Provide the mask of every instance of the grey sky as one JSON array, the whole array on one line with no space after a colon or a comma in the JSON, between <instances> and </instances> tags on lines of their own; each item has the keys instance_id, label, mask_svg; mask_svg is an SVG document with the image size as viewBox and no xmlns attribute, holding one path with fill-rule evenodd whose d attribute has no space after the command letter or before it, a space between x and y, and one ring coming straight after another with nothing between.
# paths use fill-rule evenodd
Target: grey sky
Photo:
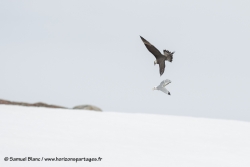
<instances>
[{"instance_id":1,"label":"grey sky","mask_svg":"<svg viewBox=\"0 0 250 167\"><path fill-rule=\"evenodd\" d=\"M71 107L82 104L93 104L107 111L134 112L179 115L242 120L250 121L250 87L249 68L250 20L249 1L228 1L224 0L198 1L165 1L141 1L117 1L113 0L97 1L87 1L39 0L33 1L1 0L0 5L0 54L1 98L15 101L34 102L42 101L47 103ZM172 63L166 62L165 72L160 78L158 65L154 66L154 56L149 53L139 37L139 34L153 44L161 51L165 49L176 52ZM153 87L158 85L163 79L169 79L173 82L168 86L171 96L158 91L152 91Z\"/></svg>"}]
</instances>

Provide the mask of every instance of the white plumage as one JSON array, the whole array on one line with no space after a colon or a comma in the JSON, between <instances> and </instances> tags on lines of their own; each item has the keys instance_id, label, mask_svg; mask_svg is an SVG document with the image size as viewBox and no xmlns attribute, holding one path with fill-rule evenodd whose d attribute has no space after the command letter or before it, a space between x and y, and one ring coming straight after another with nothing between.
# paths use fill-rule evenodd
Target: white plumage
<instances>
[{"instance_id":1,"label":"white plumage","mask_svg":"<svg viewBox=\"0 0 250 167\"><path fill-rule=\"evenodd\" d=\"M172 82L168 79L165 80L164 80L159 84L161 85L157 85L159 86L153 88L153 90L158 90L163 92L169 95L171 95L170 92L164 87L170 83Z\"/></svg>"}]
</instances>

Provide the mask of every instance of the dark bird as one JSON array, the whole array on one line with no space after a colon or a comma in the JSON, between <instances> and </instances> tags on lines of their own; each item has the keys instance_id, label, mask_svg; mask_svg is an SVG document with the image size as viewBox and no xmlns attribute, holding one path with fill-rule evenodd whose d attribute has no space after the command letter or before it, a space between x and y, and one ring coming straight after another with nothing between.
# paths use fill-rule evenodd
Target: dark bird
<instances>
[{"instance_id":1,"label":"dark bird","mask_svg":"<svg viewBox=\"0 0 250 167\"><path fill-rule=\"evenodd\" d=\"M170 62L172 62L173 58L173 54L176 52L171 52L167 50L163 50L163 54L161 54L161 52L153 45L147 41L147 40L140 36L140 37L148 50L155 56L156 60L154 61L154 65L157 64L159 64L160 76L164 73L165 67L165 62L166 60Z\"/></svg>"}]
</instances>

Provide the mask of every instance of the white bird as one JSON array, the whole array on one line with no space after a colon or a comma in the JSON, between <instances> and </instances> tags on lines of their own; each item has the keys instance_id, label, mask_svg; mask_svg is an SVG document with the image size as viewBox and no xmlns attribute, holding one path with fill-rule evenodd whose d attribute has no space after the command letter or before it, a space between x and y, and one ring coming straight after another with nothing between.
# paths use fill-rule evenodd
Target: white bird
<instances>
[{"instance_id":1,"label":"white bird","mask_svg":"<svg viewBox=\"0 0 250 167\"><path fill-rule=\"evenodd\" d=\"M164 87L170 83L172 82L168 79L164 80L160 83L161 84L153 88L153 90L159 90L169 95L170 95L170 92Z\"/></svg>"}]
</instances>

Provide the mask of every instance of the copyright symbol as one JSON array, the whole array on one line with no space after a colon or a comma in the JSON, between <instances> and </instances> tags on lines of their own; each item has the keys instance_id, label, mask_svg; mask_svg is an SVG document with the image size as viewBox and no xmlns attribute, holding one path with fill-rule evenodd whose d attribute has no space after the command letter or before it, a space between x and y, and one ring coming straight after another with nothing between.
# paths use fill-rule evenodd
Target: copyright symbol
<instances>
[{"instance_id":1,"label":"copyright symbol","mask_svg":"<svg viewBox=\"0 0 250 167\"><path fill-rule=\"evenodd\" d=\"M7 160L10 158L6 157L4 159L5 161L9 161Z\"/></svg>"}]
</instances>

